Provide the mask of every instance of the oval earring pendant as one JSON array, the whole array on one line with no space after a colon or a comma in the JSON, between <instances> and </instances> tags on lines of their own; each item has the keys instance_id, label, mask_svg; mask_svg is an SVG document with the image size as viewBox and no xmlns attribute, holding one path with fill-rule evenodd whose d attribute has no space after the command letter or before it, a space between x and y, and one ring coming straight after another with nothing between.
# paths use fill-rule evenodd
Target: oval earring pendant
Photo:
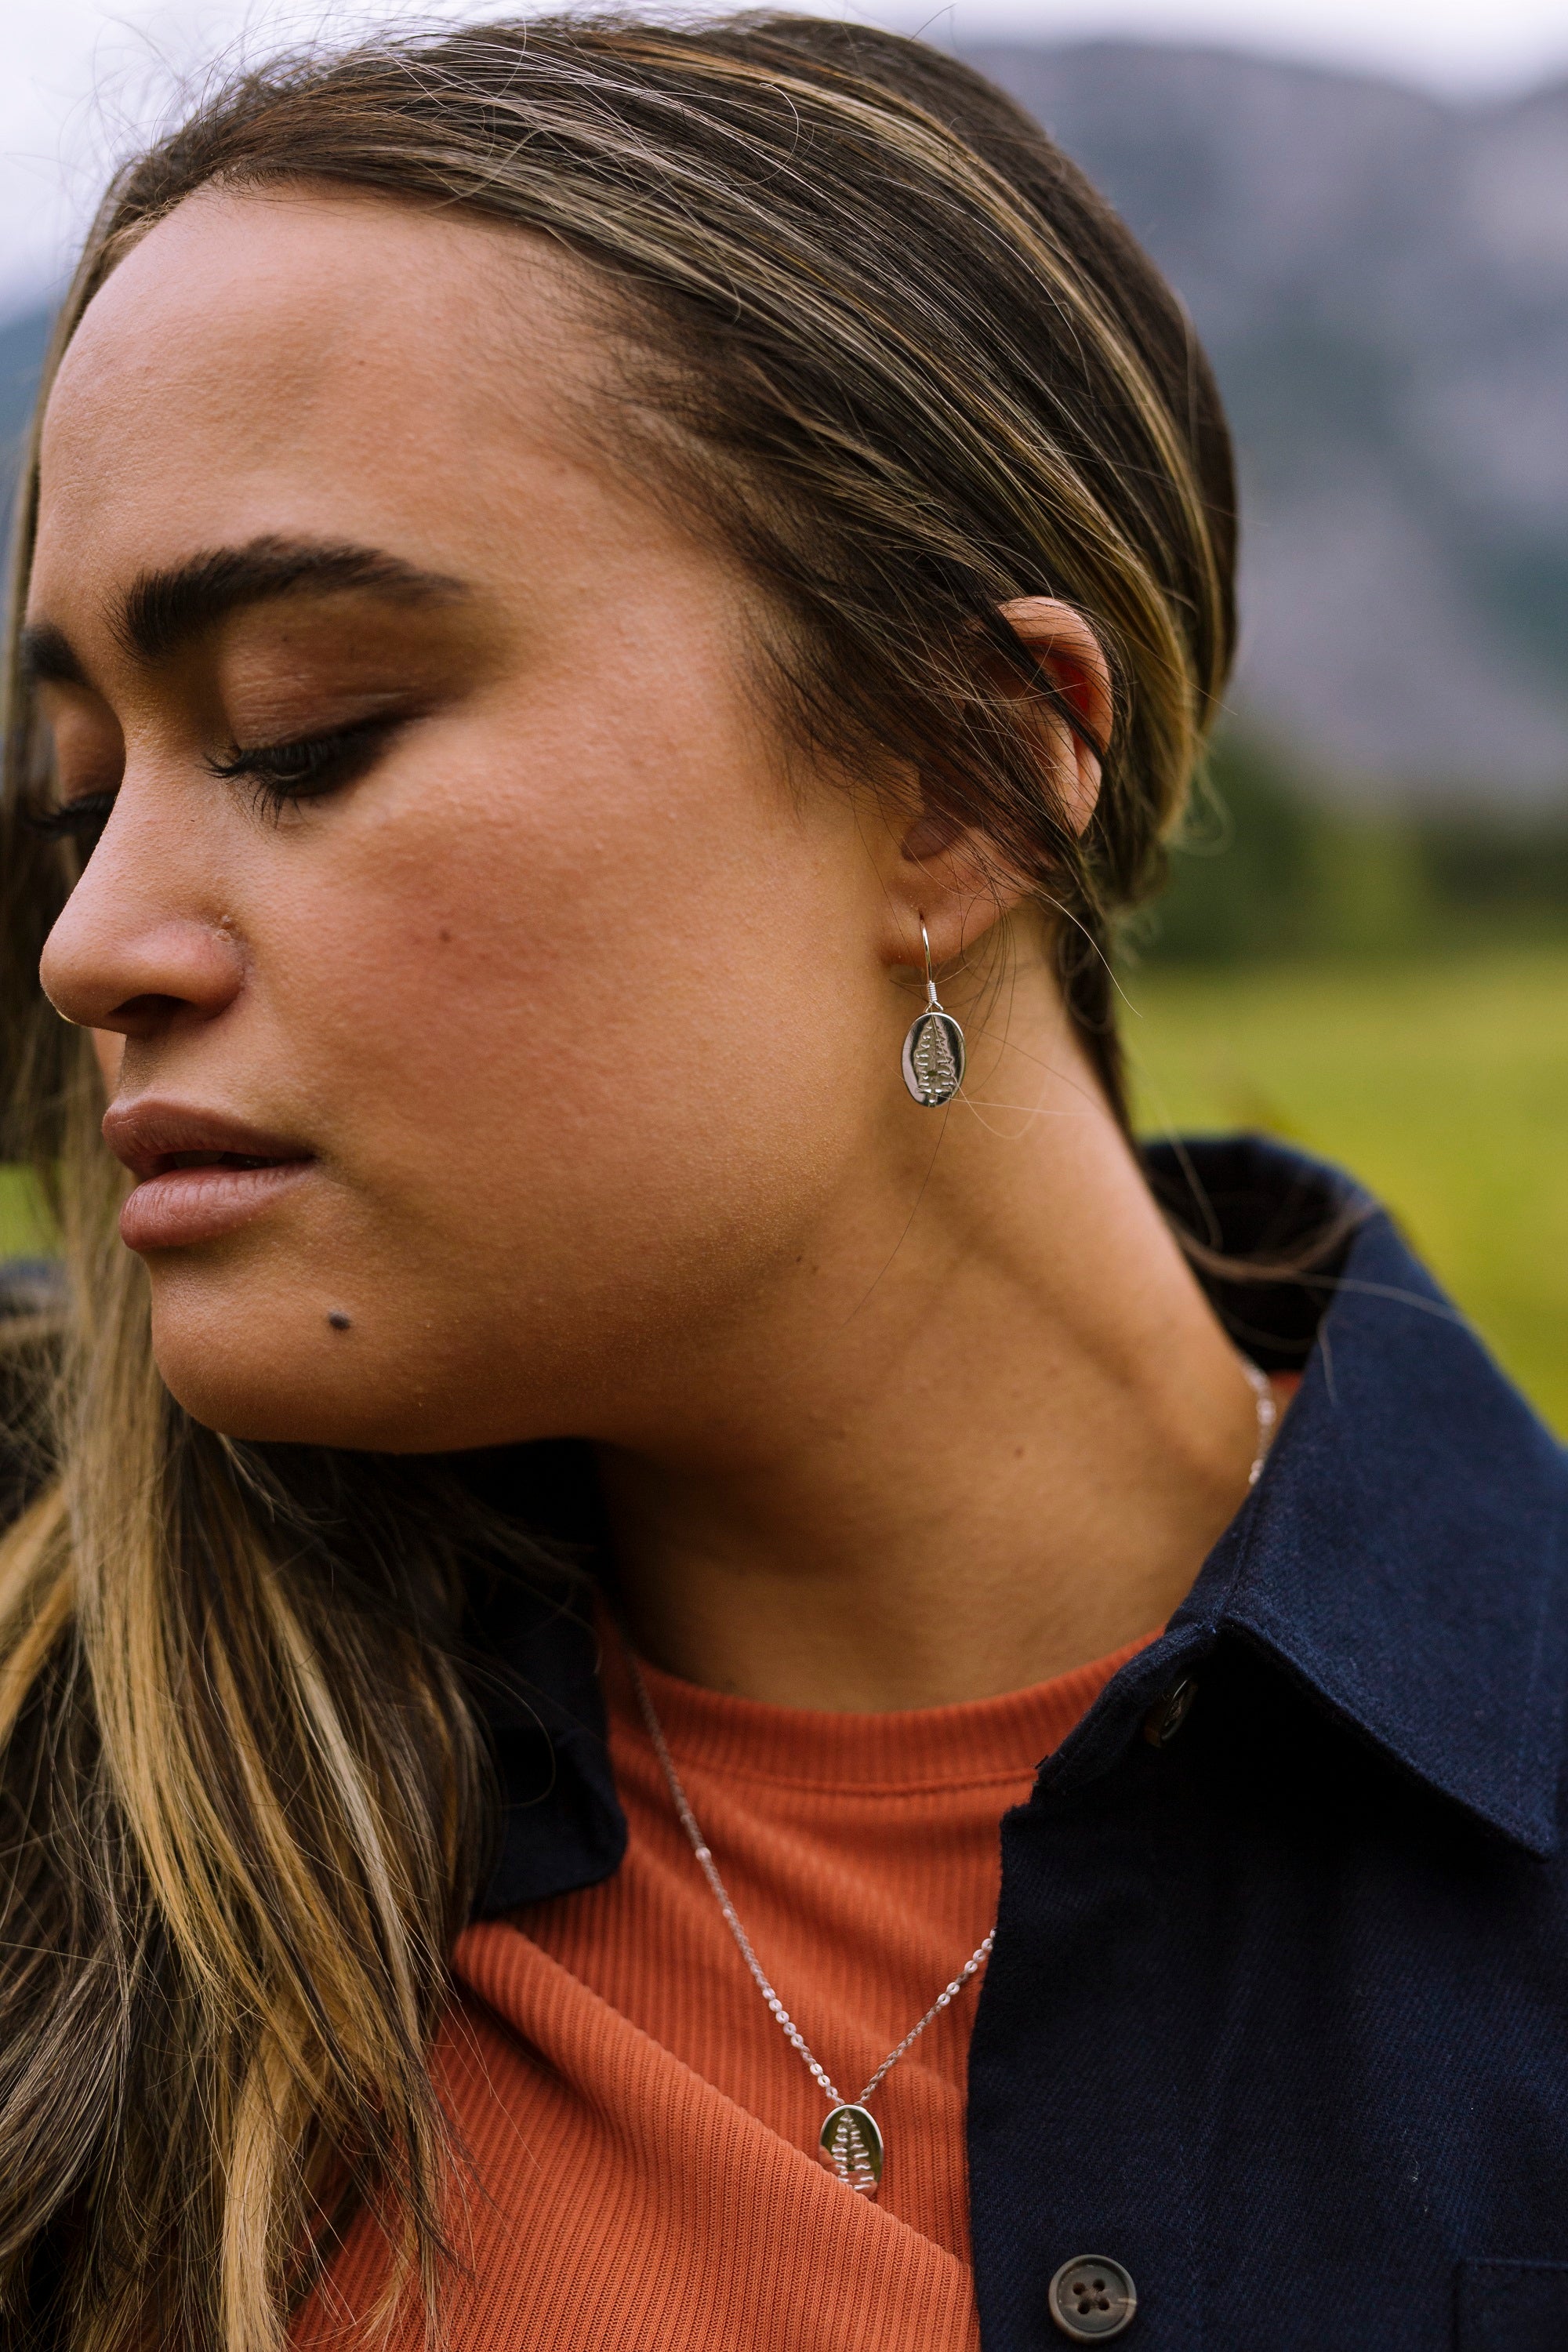
<instances>
[{"instance_id":1,"label":"oval earring pendant","mask_svg":"<svg viewBox=\"0 0 1568 2352\"><path fill-rule=\"evenodd\" d=\"M902 1052L902 1071L908 1090L916 1102L927 1108L942 1107L951 1100L962 1086L965 1060L963 1033L957 1021L939 1007L929 1007L915 1017L907 1034Z\"/></svg>"}]
</instances>

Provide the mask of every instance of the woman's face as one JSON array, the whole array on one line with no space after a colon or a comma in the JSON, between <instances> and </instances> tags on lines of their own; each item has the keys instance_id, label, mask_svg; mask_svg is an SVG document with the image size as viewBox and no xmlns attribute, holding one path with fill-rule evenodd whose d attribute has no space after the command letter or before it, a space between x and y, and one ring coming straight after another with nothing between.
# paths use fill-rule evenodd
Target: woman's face
<instances>
[{"instance_id":1,"label":"woman's face","mask_svg":"<svg viewBox=\"0 0 1568 2352\"><path fill-rule=\"evenodd\" d=\"M121 1231L152 1276L156 1356L172 1391L201 1419L235 1434L423 1451L570 1432L635 1442L682 1410L684 1368L747 1324L844 1217L894 1242L933 1139L898 1078L910 924L887 886L896 848L868 794L788 766L751 650L764 615L738 569L584 435L603 348L578 318L569 270L513 231L366 198L293 193L193 198L144 237L92 301L47 408L28 643L56 738L61 802L113 794L106 824L45 952L43 983L64 1016L103 1034L110 1143L137 1177Z\"/></svg>"}]
</instances>

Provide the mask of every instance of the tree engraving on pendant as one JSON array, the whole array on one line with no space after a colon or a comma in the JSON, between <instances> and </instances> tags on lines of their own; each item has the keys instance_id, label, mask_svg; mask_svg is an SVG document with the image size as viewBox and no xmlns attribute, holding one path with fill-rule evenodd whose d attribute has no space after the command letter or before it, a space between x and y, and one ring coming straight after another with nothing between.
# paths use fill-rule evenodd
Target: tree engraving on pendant
<instances>
[{"instance_id":1,"label":"tree engraving on pendant","mask_svg":"<svg viewBox=\"0 0 1568 2352\"><path fill-rule=\"evenodd\" d=\"M927 1009L912 1023L906 1038L902 1058L904 1077L910 1095L924 1107L942 1107L958 1092L963 1076L965 1042L959 1024L941 1009Z\"/></svg>"},{"instance_id":2,"label":"tree engraving on pendant","mask_svg":"<svg viewBox=\"0 0 1568 2352\"><path fill-rule=\"evenodd\" d=\"M822 2160L842 2183L858 2194L875 2198L883 2171L884 2150L881 2134L872 2116L861 2105L846 2104L834 2107L825 2120L819 2138L819 2152Z\"/></svg>"}]
</instances>

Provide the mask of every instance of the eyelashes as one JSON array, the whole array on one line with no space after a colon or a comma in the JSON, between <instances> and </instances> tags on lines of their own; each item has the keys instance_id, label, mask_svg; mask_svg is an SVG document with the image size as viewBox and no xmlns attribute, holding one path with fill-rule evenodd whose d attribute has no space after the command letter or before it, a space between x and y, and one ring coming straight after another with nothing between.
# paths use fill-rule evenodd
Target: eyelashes
<instances>
[{"instance_id":1,"label":"eyelashes","mask_svg":"<svg viewBox=\"0 0 1568 2352\"><path fill-rule=\"evenodd\" d=\"M227 755L205 761L210 773L222 781L247 781L258 804L277 814L290 804L328 794L353 781L373 762L395 722L381 719L347 730L268 745L233 749Z\"/></svg>"},{"instance_id":2,"label":"eyelashes","mask_svg":"<svg viewBox=\"0 0 1568 2352\"><path fill-rule=\"evenodd\" d=\"M88 840L95 845L112 808L116 793L111 789L80 796L54 809L27 811L24 820L29 831L48 840Z\"/></svg>"},{"instance_id":3,"label":"eyelashes","mask_svg":"<svg viewBox=\"0 0 1568 2352\"><path fill-rule=\"evenodd\" d=\"M290 805L325 796L352 782L373 763L395 721L381 719L346 730L267 745L239 747L205 762L209 773L219 781L246 782L258 812L277 818ZM113 809L117 787L78 796L52 809L29 812L25 819L30 832L47 839L79 841L94 847Z\"/></svg>"}]
</instances>

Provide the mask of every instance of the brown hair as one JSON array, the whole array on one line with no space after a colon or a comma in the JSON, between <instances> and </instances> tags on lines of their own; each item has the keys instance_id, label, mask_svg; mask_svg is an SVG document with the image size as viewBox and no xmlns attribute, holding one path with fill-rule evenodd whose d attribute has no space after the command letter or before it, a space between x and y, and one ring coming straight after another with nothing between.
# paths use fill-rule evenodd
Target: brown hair
<instances>
[{"instance_id":1,"label":"brown hair","mask_svg":"<svg viewBox=\"0 0 1568 2352\"><path fill-rule=\"evenodd\" d=\"M1228 438L1209 373L1182 310L1120 222L1026 116L970 70L917 43L828 22L778 16L682 30L615 19L497 26L286 63L237 81L120 176L97 222L59 325L56 354L125 247L195 188L311 177L482 213L557 240L605 292L628 390L616 421L768 584L786 622L773 648L789 719L812 741L889 752L917 769L929 803L977 830L1051 911L1067 1003L1123 1117L1108 962L1117 920L1152 889L1231 656L1234 515ZM142 1270L112 1236L116 1192L80 1049L40 1001L36 953L71 880L65 855L20 829L46 757L12 656L6 727L7 1037L26 1139L55 1190L69 1262L70 1302L38 1424L39 1497L0 1549L0 1790L8 1864L0 1888L0 2307L17 2338L106 2352L154 2340L250 2352L273 2345L341 2195L372 2197L427 2296L437 2280L443 2191L441 2134L424 2066L452 1933L470 1901L485 1839L483 1747L452 1654L467 1561L524 1540L488 1522L440 1467L234 1446L191 1423L152 1367ZM1080 841L1042 793L1032 732L977 644L1048 694L998 605L1037 593L1064 597L1090 621L1113 667L1117 715L1097 815ZM21 495L14 610L25 600L37 459Z\"/></svg>"}]
</instances>

